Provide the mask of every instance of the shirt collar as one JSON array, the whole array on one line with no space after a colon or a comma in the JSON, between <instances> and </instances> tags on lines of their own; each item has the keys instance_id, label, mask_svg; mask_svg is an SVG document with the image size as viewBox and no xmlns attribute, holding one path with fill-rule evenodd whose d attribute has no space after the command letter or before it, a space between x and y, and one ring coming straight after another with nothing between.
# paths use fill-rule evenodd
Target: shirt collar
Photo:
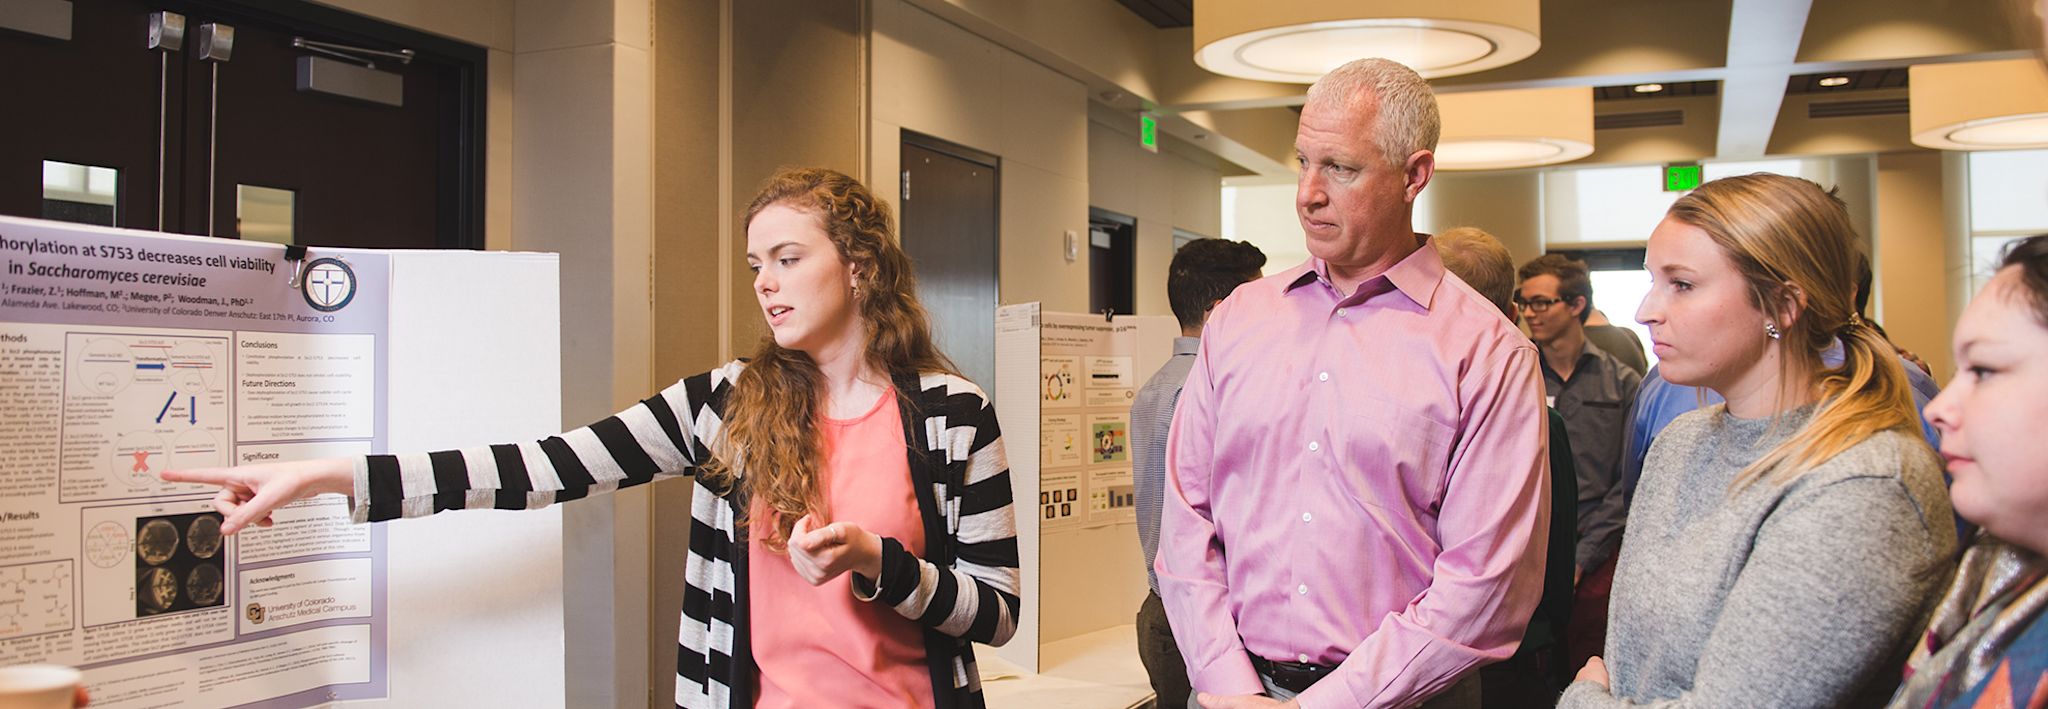
<instances>
[{"instance_id":1,"label":"shirt collar","mask_svg":"<svg viewBox=\"0 0 2048 709\"><path fill-rule=\"evenodd\" d=\"M1573 378L1577 378L1579 373L1603 365L1608 354L1587 338L1581 353L1575 361ZM1551 366L1546 358L1538 356L1538 360L1543 372L1556 378L1563 379Z\"/></svg>"},{"instance_id":2,"label":"shirt collar","mask_svg":"<svg viewBox=\"0 0 2048 709\"><path fill-rule=\"evenodd\" d=\"M1382 274L1364 282L1347 301L1359 301L1389 290L1397 290L1424 309L1430 309L1435 294L1446 272L1429 236L1417 234L1421 246ZM1328 278L1328 263L1314 256L1291 271L1293 276L1283 292L1289 292L1313 282L1318 282L1334 291L1335 287Z\"/></svg>"},{"instance_id":3,"label":"shirt collar","mask_svg":"<svg viewBox=\"0 0 2048 709\"><path fill-rule=\"evenodd\" d=\"M1172 354L1176 356L1181 355L1193 355L1198 353L1200 343L1200 339L1196 337L1176 336L1173 341L1173 349Z\"/></svg>"},{"instance_id":4,"label":"shirt collar","mask_svg":"<svg viewBox=\"0 0 2048 709\"><path fill-rule=\"evenodd\" d=\"M1593 358L1597 359L1602 355L1608 354L1604 349L1599 347L1591 338L1585 338L1584 348L1578 362L1582 363L1589 358Z\"/></svg>"}]
</instances>

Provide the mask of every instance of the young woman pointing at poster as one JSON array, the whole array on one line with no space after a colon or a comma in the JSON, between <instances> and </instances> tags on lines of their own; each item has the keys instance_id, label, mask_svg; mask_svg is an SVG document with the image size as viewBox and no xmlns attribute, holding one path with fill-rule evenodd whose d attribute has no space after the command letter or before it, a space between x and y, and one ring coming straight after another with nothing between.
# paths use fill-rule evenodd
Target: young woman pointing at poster
<instances>
[{"instance_id":1,"label":"young woman pointing at poster","mask_svg":"<svg viewBox=\"0 0 2048 709\"><path fill-rule=\"evenodd\" d=\"M757 302L772 332L752 357L682 380L633 407L589 426L538 441L414 455L386 455L163 473L166 481L217 484L225 532L268 523L274 508L323 492L347 495L355 521L377 521L474 508L530 509L679 474L693 477L692 541L687 562L676 697L679 707L983 706L970 642L1003 644L1017 628L1019 575L1008 467L993 408L981 390L958 374L933 343L927 313L917 299L910 261L893 238L889 209L855 179L828 169L784 169L769 180L745 214L746 252Z\"/></svg>"}]
</instances>

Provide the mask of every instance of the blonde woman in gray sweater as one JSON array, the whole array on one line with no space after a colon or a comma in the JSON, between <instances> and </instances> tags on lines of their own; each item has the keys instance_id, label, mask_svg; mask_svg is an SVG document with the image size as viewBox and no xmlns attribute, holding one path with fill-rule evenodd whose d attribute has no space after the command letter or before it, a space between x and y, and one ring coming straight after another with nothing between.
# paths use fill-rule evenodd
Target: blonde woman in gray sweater
<instances>
[{"instance_id":1,"label":"blonde woman in gray sweater","mask_svg":"<svg viewBox=\"0 0 2048 709\"><path fill-rule=\"evenodd\" d=\"M1560 698L1559 707L1826 707L1875 705L1889 695L1916 623L1942 585L1956 543L1951 508L1935 456L1920 437L1906 376L1891 346L1853 311L1856 238L1841 202L1805 179L1759 174L1716 180L1679 199L1650 237L1646 262L1654 283L1636 318L1649 326L1663 376L1676 383L1711 388L1727 401L1677 418L1653 443L1632 509L1613 584L1606 654L1589 662ZM1820 355L1839 341L1846 351L1841 367L1824 366Z\"/></svg>"}]
</instances>

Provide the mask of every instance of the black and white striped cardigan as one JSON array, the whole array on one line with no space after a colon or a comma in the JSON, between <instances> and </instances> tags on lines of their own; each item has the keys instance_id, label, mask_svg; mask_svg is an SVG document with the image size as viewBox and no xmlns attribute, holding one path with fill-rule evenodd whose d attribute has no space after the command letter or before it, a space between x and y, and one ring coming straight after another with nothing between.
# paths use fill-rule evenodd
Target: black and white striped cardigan
<instances>
[{"instance_id":1,"label":"black and white striped cardigan","mask_svg":"<svg viewBox=\"0 0 2048 709\"><path fill-rule=\"evenodd\" d=\"M356 466L354 518L359 522L423 516L455 509L532 509L675 475L691 475L695 481L677 668L676 705L683 708L751 706L755 667L749 647L746 536L737 522L749 507L743 490L710 487L693 473L710 458L709 444L720 432L726 400L745 363L736 361L716 370L687 378L633 407L593 425L542 440L423 454L368 457ZM923 559L910 554L895 539L885 539L880 587L857 574L853 589L863 599L889 603L898 613L921 624L937 708L984 707L971 641L1000 645L1013 635L1020 611L1018 563L1010 473L992 404L975 384L954 375L928 374L895 381L927 551Z\"/></svg>"}]
</instances>

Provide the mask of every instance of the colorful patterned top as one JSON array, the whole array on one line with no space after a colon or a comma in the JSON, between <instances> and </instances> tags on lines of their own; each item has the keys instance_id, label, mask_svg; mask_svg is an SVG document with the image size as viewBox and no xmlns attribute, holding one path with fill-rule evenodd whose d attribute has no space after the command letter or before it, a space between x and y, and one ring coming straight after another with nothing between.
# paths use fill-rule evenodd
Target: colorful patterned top
<instances>
[{"instance_id":1,"label":"colorful patterned top","mask_svg":"<svg viewBox=\"0 0 2048 709\"><path fill-rule=\"evenodd\" d=\"M1908 661L1907 678L1889 704L1889 709L2041 709L2048 706L2048 621L2043 612L2048 606L2048 563L2037 555L1981 533L1977 542L1963 556L1954 581L1933 614L1920 645Z\"/></svg>"}]
</instances>

